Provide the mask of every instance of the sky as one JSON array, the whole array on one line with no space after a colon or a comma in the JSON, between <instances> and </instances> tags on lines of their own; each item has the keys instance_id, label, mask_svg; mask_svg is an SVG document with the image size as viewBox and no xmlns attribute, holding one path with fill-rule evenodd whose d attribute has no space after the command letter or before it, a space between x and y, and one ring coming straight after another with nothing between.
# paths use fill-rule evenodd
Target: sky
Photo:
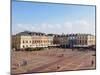
<instances>
[{"instance_id":1,"label":"sky","mask_svg":"<svg viewBox=\"0 0 100 75\"><path fill-rule=\"evenodd\" d=\"M14 34L24 31L28 31L41 32L49 34L49 33L60 34L65 33L63 34L78 33L82 33L91 34L95 35L95 6L78 5L66 4L62 4L46 3L31 2L27 2L13 1L12 4L12 34Z\"/></svg>"}]
</instances>

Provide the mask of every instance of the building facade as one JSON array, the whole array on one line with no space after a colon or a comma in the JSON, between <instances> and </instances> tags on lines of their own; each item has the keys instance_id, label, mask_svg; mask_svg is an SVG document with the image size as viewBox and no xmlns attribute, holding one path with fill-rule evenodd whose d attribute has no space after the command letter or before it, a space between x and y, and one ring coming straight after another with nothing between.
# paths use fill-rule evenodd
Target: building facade
<instances>
[{"instance_id":1,"label":"building facade","mask_svg":"<svg viewBox=\"0 0 100 75\"><path fill-rule=\"evenodd\" d=\"M90 34L69 34L70 35L67 35L68 40L69 40L68 44L70 45L68 46L81 47L88 47L94 45L95 45L95 36Z\"/></svg>"},{"instance_id":2,"label":"building facade","mask_svg":"<svg viewBox=\"0 0 100 75\"><path fill-rule=\"evenodd\" d=\"M22 32L12 36L12 48L19 49L29 48L44 47L51 47L49 46L53 47L53 46L66 48L69 47L84 47L95 46L95 36L90 34L70 34L64 35L52 34L48 34L37 32L33 32L25 31L23 32Z\"/></svg>"},{"instance_id":3,"label":"building facade","mask_svg":"<svg viewBox=\"0 0 100 75\"><path fill-rule=\"evenodd\" d=\"M13 36L12 37L12 47L18 49L29 48L42 47L48 47L48 42L49 44L49 45L51 44L51 41L47 39L49 38L43 33L41 33L37 32L39 33L33 32L27 32L29 31L25 32L27 31L23 32L17 34ZM50 43L49 43L49 42L50 42Z\"/></svg>"},{"instance_id":4,"label":"building facade","mask_svg":"<svg viewBox=\"0 0 100 75\"><path fill-rule=\"evenodd\" d=\"M60 46L64 48L71 47L84 47L95 46L95 36L90 34L69 34L65 35L56 35L54 38L54 44L58 44Z\"/></svg>"}]
</instances>

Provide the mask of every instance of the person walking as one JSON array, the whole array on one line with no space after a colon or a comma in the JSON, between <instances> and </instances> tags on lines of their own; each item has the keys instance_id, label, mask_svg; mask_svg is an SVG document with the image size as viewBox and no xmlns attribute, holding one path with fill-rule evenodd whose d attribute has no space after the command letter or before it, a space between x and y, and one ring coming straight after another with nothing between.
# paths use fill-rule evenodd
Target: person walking
<instances>
[{"instance_id":1,"label":"person walking","mask_svg":"<svg viewBox=\"0 0 100 75\"><path fill-rule=\"evenodd\" d=\"M57 69L61 68L60 67L60 65L57 65Z\"/></svg>"},{"instance_id":2,"label":"person walking","mask_svg":"<svg viewBox=\"0 0 100 75\"><path fill-rule=\"evenodd\" d=\"M94 63L94 62L92 59L91 64L92 67Z\"/></svg>"},{"instance_id":3,"label":"person walking","mask_svg":"<svg viewBox=\"0 0 100 75\"><path fill-rule=\"evenodd\" d=\"M22 63L23 61L22 65L24 66L28 64L27 60L23 60Z\"/></svg>"}]
</instances>

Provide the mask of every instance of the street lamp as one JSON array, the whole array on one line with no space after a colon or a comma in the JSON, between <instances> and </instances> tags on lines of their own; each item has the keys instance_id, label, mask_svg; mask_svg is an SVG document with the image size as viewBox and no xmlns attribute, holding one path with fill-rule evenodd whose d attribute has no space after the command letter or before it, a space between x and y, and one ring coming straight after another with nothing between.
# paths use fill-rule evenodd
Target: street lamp
<instances>
[{"instance_id":1,"label":"street lamp","mask_svg":"<svg viewBox=\"0 0 100 75\"><path fill-rule=\"evenodd\" d=\"M72 50L73 52L74 45L73 47L75 40L76 39L72 36L71 40L71 44Z\"/></svg>"}]
</instances>

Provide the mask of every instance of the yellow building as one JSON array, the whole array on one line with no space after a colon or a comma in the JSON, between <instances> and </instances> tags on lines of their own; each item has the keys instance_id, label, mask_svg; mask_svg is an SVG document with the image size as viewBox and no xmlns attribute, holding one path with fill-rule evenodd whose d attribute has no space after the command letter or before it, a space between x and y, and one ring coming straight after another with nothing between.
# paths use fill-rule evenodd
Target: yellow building
<instances>
[{"instance_id":1,"label":"yellow building","mask_svg":"<svg viewBox=\"0 0 100 75\"><path fill-rule=\"evenodd\" d=\"M20 49L27 48L32 47L30 48L41 47L48 47L48 41L49 43L48 38L44 33L41 33L37 32L39 33L34 32L30 32L26 31L24 32L22 32L17 34L13 36L12 37L12 47L16 49Z\"/></svg>"},{"instance_id":2,"label":"yellow building","mask_svg":"<svg viewBox=\"0 0 100 75\"><path fill-rule=\"evenodd\" d=\"M48 37L45 35L41 35L43 36L32 36L32 40L33 42L32 43L33 47L48 47Z\"/></svg>"},{"instance_id":3,"label":"yellow building","mask_svg":"<svg viewBox=\"0 0 100 75\"><path fill-rule=\"evenodd\" d=\"M95 41L95 36L91 35L89 36L88 37L88 41L87 39L88 43L87 41L88 45L92 46L90 45L94 45L95 47L96 39Z\"/></svg>"}]
</instances>

